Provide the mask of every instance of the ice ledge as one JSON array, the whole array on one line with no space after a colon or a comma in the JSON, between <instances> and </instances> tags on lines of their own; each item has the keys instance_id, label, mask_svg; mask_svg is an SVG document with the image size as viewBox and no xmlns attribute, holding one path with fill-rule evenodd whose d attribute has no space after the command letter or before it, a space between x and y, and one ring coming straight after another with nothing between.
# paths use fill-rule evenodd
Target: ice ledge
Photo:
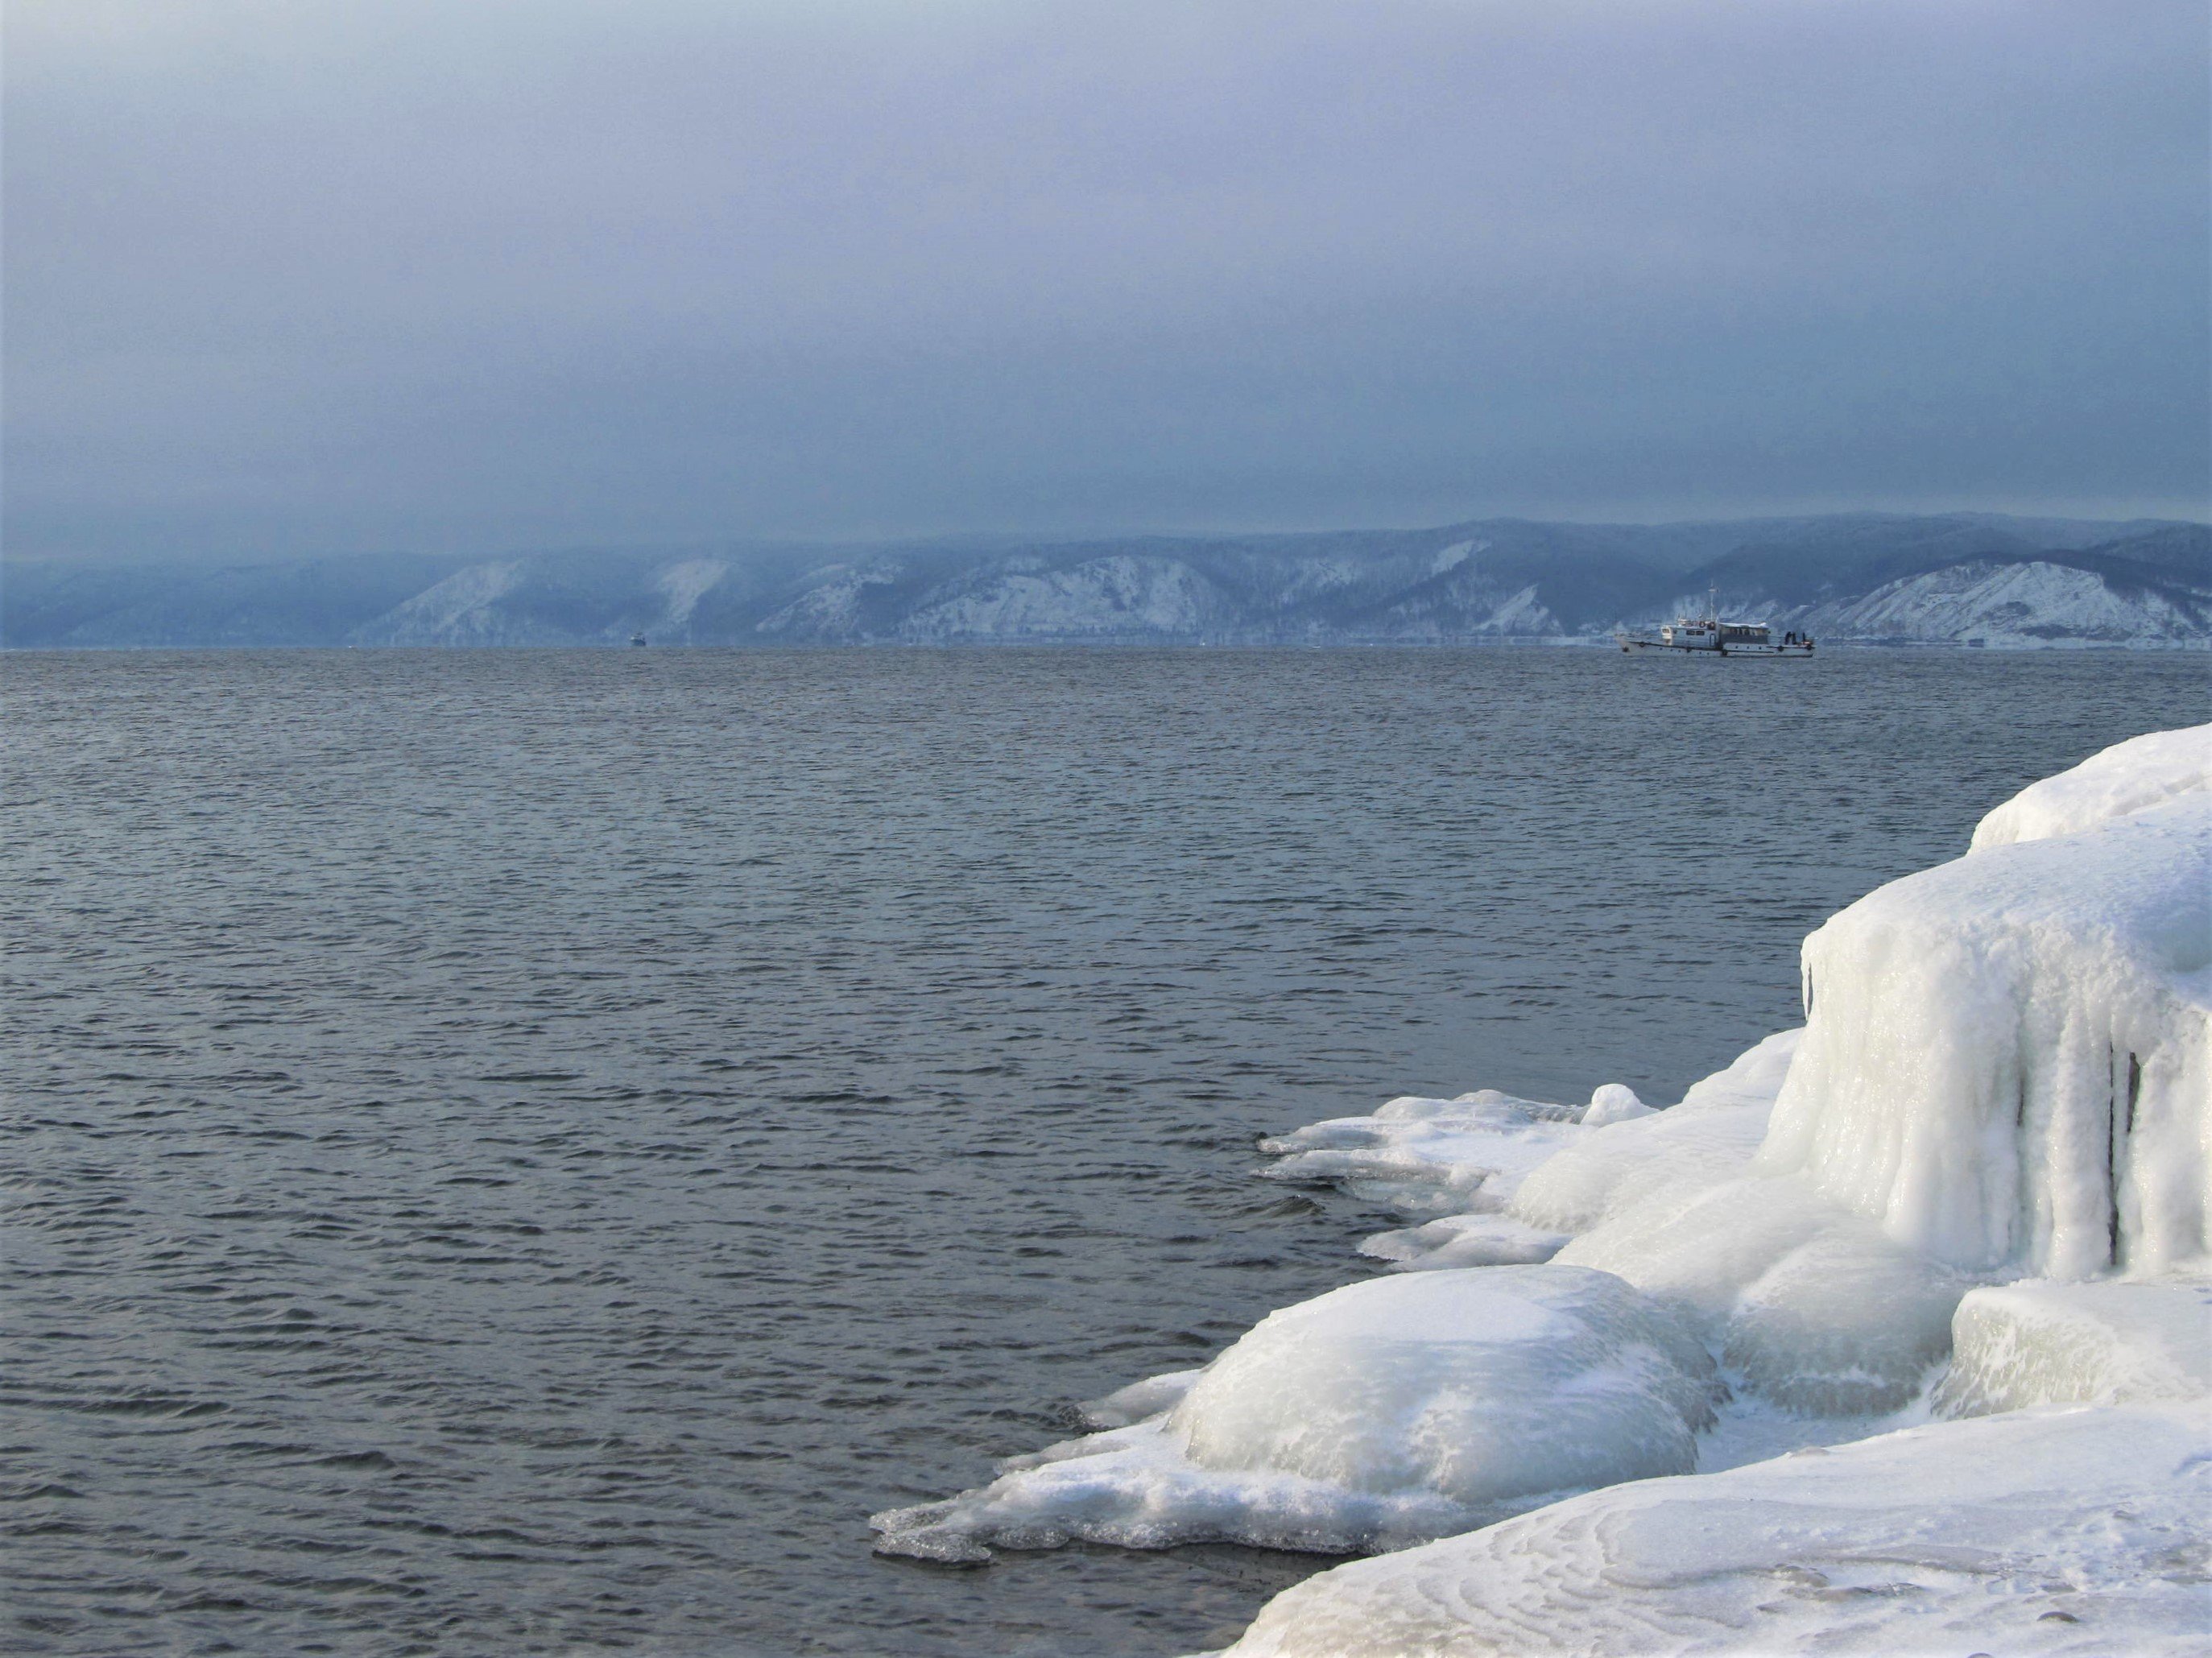
<instances>
[{"instance_id":1,"label":"ice ledge","mask_svg":"<svg viewBox=\"0 0 2212 1658\"><path fill-rule=\"evenodd\" d=\"M1964 1297L1953 1321L1953 1361L1934 1398L1939 1414L1965 1418L2064 1401L2106 1405L2198 1398L2212 1394L2212 1282L2195 1279L2151 1283L2104 1282L2080 1284L2029 1281L1974 1290Z\"/></svg>"},{"instance_id":2,"label":"ice ledge","mask_svg":"<svg viewBox=\"0 0 2212 1658\"><path fill-rule=\"evenodd\" d=\"M1963 1269L2079 1278L2112 1268L2152 1275L2205 1253L2212 1077L2212 794L2197 792L2062 836L1995 847L1881 887L1815 931L1803 948L1809 1021L1754 1169L1800 1175L1825 1198L1879 1225L1898 1242Z\"/></svg>"},{"instance_id":3,"label":"ice ledge","mask_svg":"<svg viewBox=\"0 0 2212 1658\"><path fill-rule=\"evenodd\" d=\"M2212 791L2212 724L2191 728L2148 734L2111 746L2068 771L2032 785L1986 815L1972 834L1972 851L2079 833L2186 794Z\"/></svg>"},{"instance_id":4,"label":"ice ledge","mask_svg":"<svg viewBox=\"0 0 2212 1658\"><path fill-rule=\"evenodd\" d=\"M1335 1569L1278 1595L1224 1658L1661 1658L1667 1655L2201 1655L2208 1610L2203 1517L2212 1497L2205 1407L2199 1404L2035 1411L1918 1428L1711 1474L1636 1482L1571 1499L1482 1531Z\"/></svg>"}]
</instances>

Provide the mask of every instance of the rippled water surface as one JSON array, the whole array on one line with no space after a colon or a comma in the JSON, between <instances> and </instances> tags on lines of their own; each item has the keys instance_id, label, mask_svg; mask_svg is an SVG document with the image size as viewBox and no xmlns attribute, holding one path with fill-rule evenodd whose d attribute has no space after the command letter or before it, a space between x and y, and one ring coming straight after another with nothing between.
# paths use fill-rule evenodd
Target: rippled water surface
<instances>
[{"instance_id":1,"label":"rippled water surface","mask_svg":"<svg viewBox=\"0 0 2212 1658\"><path fill-rule=\"evenodd\" d=\"M1585 652L1174 653L1066 651L953 653L306 653L14 656L5 671L5 1331L0 1466L9 1649L67 1653L1139 1654L1221 1643L1273 1592L1324 1563L1233 1549L1038 1554L970 1571L872 1558L865 1515L980 1481L995 1458L1062 1435L1073 1402L1214 1351L1267 1309L1360 1275L1350 1242L1381 1218L1253 1179L1255 1137L1410 1092L1487 1086L1577 1099L1609 1079L1664 1097L1792 1017L1798 937L1880 881L1958 852L1975 817L2017 786L2136 731L2205 717L2204 665L2166 657L1841 654L1808 664L1656 662Z\"/></svg>"}]
</instances>

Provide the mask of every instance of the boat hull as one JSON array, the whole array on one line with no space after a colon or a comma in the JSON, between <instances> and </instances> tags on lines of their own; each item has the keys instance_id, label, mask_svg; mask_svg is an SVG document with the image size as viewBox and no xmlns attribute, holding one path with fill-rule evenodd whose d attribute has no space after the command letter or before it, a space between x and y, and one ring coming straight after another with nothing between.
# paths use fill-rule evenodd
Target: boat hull
<instances>
[{"instance_id":1,"label":"boat hull","mask_svg":"<svg viewBox=\"0 0 2212 1658\"><path fill-rule=\"evenodd\" d=\"M1814 644L1734 644L1723 646L1690 646L1669 644L1660 641L1621 637L1618 641L1624 653L1650 653L1674 656L1739 659L1808 659L1814 654Z\"/></svg>"}]
</instances>

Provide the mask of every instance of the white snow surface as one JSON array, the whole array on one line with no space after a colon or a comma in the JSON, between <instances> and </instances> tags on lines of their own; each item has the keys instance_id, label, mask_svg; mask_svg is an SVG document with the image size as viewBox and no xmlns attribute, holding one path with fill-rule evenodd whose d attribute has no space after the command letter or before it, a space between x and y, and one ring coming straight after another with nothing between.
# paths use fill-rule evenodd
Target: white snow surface
<instances>
[{"instance_id":1,"label":"white snow surface","mask_svg":"<svg viewBox=\"0 0 2212 1658\"><path fill-rule=\"evenodd\" d=\"M824 580L761 620L755 627L757 633L799 638L845 636L857 629L863 599L868 587L890 585L896 578L882 570L849 567L830 567Z\"/></svg>"},{"instance_id":2,"label":"white snow surface","mask_svg":"<svg viewBox=\"0 0 2212 1658\"><path fill-rule=\"evenodd\" d=\"M1715 1474L1640 1481L1569 1500L1481 1531L1333 1570L1277 1595L1229 1653L1239 1658L1655 1658L1666 1655L1867 1655L1869 1658L2203 1654L2212 1618L2203 1521L2212 1494L2205 1406L2197 1404L2042 1410L1920 1427Z\"/></svg>"},{"instance_id":3,"label":"white snow surface","mask_svg":"<svg viewBox=\"0 0 2212 1658\"><path fill-rule=\"evenodd\" d=\"M2080 833L2184 795L2212 790L2212 724L2179 730L2150 733L2110 746L2066 772L2033 784L1985 815L1972 838L1972 851Z\"/></svg>"},{"instance_id":4,"label":"white snow surface","mask_svg":"<svg viewBox=\"0 0 2212 1658\"><path fill-rule=\"evenodd\" d=\"M1216 1539L1276 1547L1343 1551L1394 1546L1487 1523L1569 1492L1696 1466L1698 1430L1711 1424L1717 1382L1711 1357L1685 1327L1608 1273L1525 1265L1358 1282L1272 1315L1200 1373L1156 1379L1153 1396L1176 1401L1159 1415L1017 1460L994 1484L949 1501L876 1515L882 1551L943 1559L981 1559L988 1546L1048 1547L1075 1539L1146 1548ZM1133 1401L1127 1389L1101 1415L1121 1417Z\"/></svg>"},{"instance_id":5,"label":"white snow surface","mask_svg":"<svg viewBox=\"0 0 2212 1658\"><path fill-rule=\"evenodd\" d=\"M529 642L526 633L518 633L500 609L500 603L523 581L523 562L510 559L468 566L430 586L356 632L361 642L394 646L452 645L488 645Z\"/></svg>"},{"instance_id":6,"label":"white snow surface","mask_svg":"<svg viewBox=\"0 0 2212 1658\"><path fill-rule=\"evenodd\" d=\"M1218 605L1204 578L1177 560L1122 556L1089 560L1069 568L1043 568L1004 573L972 589L951 593L927 601L898 627L899 637L911 641L1196 634Z\"/></svg>"},{"instance_id":7,"label":"white snow surface","mask_svg":"<svg viewBox=\"0 0 2212 1658\"><path fill-rule=\"evenodd\" d=\"M727 577L730 568L726 561L703 558L682 561L664 568L656 574L653 584L665 600L665 611L660 625L675 629L686 624L702 598Z\"/></svg>"}]
</instances>

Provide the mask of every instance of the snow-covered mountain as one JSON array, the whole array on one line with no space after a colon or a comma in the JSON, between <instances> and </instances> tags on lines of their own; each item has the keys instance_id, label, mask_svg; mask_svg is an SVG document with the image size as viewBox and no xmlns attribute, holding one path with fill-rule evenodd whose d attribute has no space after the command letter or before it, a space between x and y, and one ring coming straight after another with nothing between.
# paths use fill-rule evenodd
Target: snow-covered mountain
<instances>
[{"instance_id":1,"label":"snow-covered mountain","mask_svg":"<svg viewBox=\"0 0 2212 1658\"><path fill-rule=\"evenodd\" d=\"M653 643L729 646L1057 642L1398 644L1603 639L1614 627L1660 621L1717 590L1724 608L1832 640L2021 646L2212 646L2212 530L2196 524L1861 514L1695 525L1593 525L1494 520L1426 529L1243 537L1154 537L1051 544L974 540L834 549L757 546L550 553L477 560L389 556L226 568L14 562L0 591L0 641L12 647L206 645L520 646L618 645L641 631Z\"/></svg>"}]
</instances>

